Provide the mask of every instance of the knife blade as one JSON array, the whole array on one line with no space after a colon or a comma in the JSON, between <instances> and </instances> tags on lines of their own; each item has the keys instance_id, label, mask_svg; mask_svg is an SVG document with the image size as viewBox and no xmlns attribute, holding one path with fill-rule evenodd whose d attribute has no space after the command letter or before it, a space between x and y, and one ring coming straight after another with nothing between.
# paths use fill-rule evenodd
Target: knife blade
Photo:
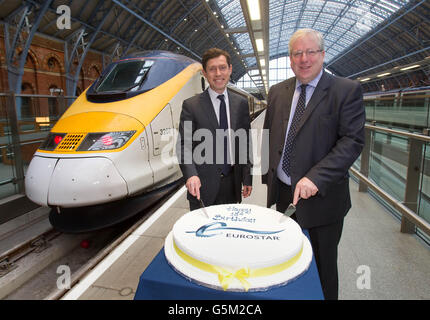
<instances>
[{"instance_id":1,"label":"knife blade","mask_svg":"<svg viewBox=\"0 0 430 320\"><path fill-rule=\"evenodd\" d=\"M285 220L293 214L294 214L296 210L296 206L294 206L291 202L281 217L279 221L280 222L284 221Z\"/></svg>"},{"instance_id":2,"label":"knife blade","mask_svg":"<svg viewBox=\"0 0 430 320\"><path fill-rule=\"evenodd\" d=\"M208 219L210 218L204 205L203 201L200 199L199 199L201 207L202 210Z\"/></svg>"}]
</instances>

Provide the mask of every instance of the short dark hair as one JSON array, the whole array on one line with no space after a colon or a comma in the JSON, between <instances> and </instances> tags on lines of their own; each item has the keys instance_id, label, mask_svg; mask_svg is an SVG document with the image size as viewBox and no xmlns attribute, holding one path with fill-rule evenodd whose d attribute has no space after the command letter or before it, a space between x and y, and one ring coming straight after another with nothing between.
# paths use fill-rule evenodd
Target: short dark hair
<instances>
[{"instance_id":1,"label":"short dark hair","mask_svg":"<svg viewBox=\"0 0 430 320\"><path fill-rule=\"evenodd\" d=\"M217 48L212 48L210 49L209 49L203 54L202 61L203 68L206 72L206 68L208 60L218 57L222 55L225 56L229 67L231 64L231 59L229 53L221 49Z\"/></svg>"}]
</instances>

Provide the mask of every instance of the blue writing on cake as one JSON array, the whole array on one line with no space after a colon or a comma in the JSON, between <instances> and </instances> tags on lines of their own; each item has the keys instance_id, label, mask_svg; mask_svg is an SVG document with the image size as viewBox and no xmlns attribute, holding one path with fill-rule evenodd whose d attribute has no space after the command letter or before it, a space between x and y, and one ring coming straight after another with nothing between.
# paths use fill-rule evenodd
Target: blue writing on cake
<instances>
[{"instance_id":1,"label":"blue writing on cake","mask_svg":"<svg viewBox=\"0 0 430 320\"><path fill-rule=\"evenodd\" d=\"M222 214L218 213L212 217L212 220L217 221L221 221L230 222L228 221L236 222L249 223L253 224L256 223L256 219L253 217L251 208L239 208L235 206L231 206L226 207L226 214Z\"/></svg>"},{"instance_id":2,"label":"blue writing on cake","mask_svg":"<svg viewBox=\"0 0 430 320\"><path fill-rule=\"evenodd\" d=\"M212 220L217 221L229 221L240 222L255 223L257 219L253 218L249 218L245 216L240 217L238 216L223 216L225 215L216 214L213 218L212 216Z\"/></svg>"},{"instance_id":3,"label":"blue writing on cake","mask_svg":"<svg viewBox=\"0 0 430 320\"><path fill-rule=\"evenodd\" d=\"M228 206L226 209L228 213L232 216L237 216L250 215L252 212L251 208L239 208L235 206Z\"/></svg>"},{"instance_id":4,"label":"blue writing on cake","mask_svg":"<svg viewBox=\"0 0 430 320\"><path fill-rule=\"evenodd\" d=\"M251 230L249 229L233 227L228 227L226 222L213 222L212 223L206 224L202 226L195 231L188 231L185 233L194 233L198 237L212 237L218 235L223 234L223 232L219 232L217 231L229 230L233 230L240 231L253 234L262 235L270 235L279 233L285 230L271 231Z\"/></svg>"}]
</instances>

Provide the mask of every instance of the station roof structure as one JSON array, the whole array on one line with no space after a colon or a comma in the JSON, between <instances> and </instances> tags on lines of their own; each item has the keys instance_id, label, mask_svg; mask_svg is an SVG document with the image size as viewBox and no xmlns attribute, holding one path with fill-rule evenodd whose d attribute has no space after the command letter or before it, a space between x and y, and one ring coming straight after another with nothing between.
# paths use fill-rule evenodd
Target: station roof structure
<instances>
[{"instance_id":1,"label":"station roof structure","mask_svg":"<svg viewBox=\"0 0 430 320\"><path fill-rule=\"evenodd\" d=\"M10 52L20 45L17 34L25 34L30 37L34 34L40 34L64 42L69 65L79 65L88 50L94 50L103 54L104 64L122 56L141 50L167 50L186 55L199 61L205 50L212 47L218 47L229 52L232 58L233 69L232 80L237 82L245 73L252 74L252 79L261 92L267 91L267 81L264 76L268 70L269 60L288 55L288 39L299 28L313 28L324 34L326 55L325 66L334 74L360 80L368 90L376 88L378 83L391 81L401 85L401 78L407 77L412 80L411 72L421 73L420 79L428 79L430 74L430 2L426 0L343 0L324 1L320 0L116 0L93 0L89 1L75 0L0 0L0 20L3 24ZM401 73L400 68L419 64L406 73ZM64 27L65 16L70 12L70 25ZM260 14L260 20L253 17L257 10ZM381 72L390 73L383 78L378 76ZM12 63L10 55L8 63Z\"/></svg>"}]
</instances>

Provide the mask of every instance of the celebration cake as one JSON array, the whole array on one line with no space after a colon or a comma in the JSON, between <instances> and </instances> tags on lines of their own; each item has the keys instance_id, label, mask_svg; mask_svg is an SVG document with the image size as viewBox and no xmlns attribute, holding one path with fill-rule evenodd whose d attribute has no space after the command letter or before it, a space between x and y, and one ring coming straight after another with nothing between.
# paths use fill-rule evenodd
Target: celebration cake
<instances>
[{"instance_id":1,"label":"celebration cake","mask_svg":"<svg viewBox=\"0 0 430 320\"><path fill-rule=\"evenodd\" d=\"M232 291L263 291L286 284L299 276L307 270L312 260L312 249L309 241L295 221L274 210L254 205L244 204L231 204L229 205L217 205L206 208L206 214L202 209L191 211L178 219L165 241L165 253L168 263L181 275L199 284L216 289Z\"/></svg>"}]
</instances>

